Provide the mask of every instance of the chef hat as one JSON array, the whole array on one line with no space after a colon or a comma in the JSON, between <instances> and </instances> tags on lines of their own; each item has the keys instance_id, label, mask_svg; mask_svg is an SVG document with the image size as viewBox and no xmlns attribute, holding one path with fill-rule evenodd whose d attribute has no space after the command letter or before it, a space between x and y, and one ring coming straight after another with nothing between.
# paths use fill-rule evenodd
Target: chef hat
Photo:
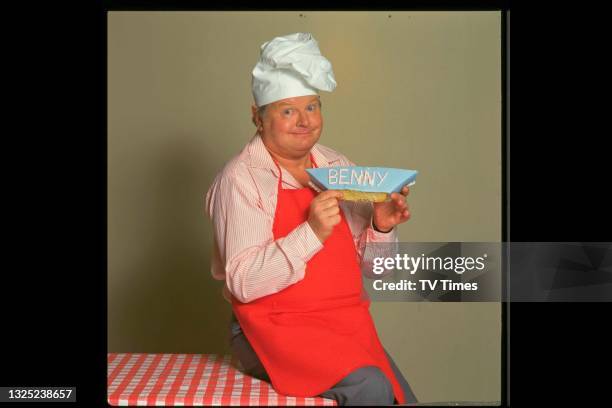
<instances>
[{"instance_id":1,"label":"chef hat","mask_svg":"<svg viewBox=\"0 0 612 408\"><path fill-rule=\"evenodd\" d=\"M310 95L317 95L317 90L333 91L336 84L330 61L321 55L317 42L310 33L296 33L275 38L262 45L260 57L252 72L252 90L255 101L258 107L286 98Z\"/></svg>"}]
</instances>

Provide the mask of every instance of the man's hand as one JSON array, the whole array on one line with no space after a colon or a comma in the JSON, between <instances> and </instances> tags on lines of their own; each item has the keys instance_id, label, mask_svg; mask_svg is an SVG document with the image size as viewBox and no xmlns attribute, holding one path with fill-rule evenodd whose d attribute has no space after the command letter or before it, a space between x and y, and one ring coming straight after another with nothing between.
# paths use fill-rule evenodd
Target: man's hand
<instances>
[{"instance_id":1,"label":"man's hand","mask_svg":"<svg viewBox=\"0 0 612 408\"><path fill-rule=\"evenodd\" d=\"M338 199L342 197L342 192L331 190L327 190L317 195L311 202L309 212L308 223L319 239L323 243L331 234L335 225L339 224L341 220L339 204L338 203Z\"/></svg>"},{"instance_id":2,"label":"man's hand","mask_svg":"<svg viewBox=\"0 0 612 408\"><path fill-rule=\"evenodd\" d=\"M409 193L409 186L404 186L400 193L391 193L391 201L378 203L373 203L373 223L378 230L384 232L388 232L397 225L406 221L410 218L410 214L406 200L406 197Z\"/></svg>"}]
</instances>

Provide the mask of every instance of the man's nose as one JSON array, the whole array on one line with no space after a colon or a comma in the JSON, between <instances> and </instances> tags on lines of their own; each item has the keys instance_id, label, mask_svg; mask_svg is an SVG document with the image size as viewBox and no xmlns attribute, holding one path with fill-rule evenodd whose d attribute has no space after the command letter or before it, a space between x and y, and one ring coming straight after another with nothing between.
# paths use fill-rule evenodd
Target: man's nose
<instances>
[{"instance_id":1,"label":"man's nose","mask_svg":"<svg viewBox=\"0 0 612 408\"><path fill-rule=\"evenodd\" d=\"M307 113L305 112L299 111L298 120L298 126L308 127L309 125L309 118Z\"/></svg>"}]
</instances>

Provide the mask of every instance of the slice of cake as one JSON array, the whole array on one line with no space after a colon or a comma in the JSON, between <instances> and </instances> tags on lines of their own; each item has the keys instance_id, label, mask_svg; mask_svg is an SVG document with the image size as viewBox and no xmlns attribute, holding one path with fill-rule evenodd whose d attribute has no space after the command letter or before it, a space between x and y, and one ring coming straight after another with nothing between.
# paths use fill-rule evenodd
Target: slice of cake
<instances>
[{"instance_id":1,"label":"slice of cake","mask_svg":"<svg viewBox=\"0 0 612 408\"><path fill-rule=\"evenodd\" d=\"M391 193L395 192L399 193L404 186L414 184L418 171L402 169L379 167L345 166L339 167L327 167L306 169L314 185L320 190L335 190L342 191L344 200L353 201L364 201L381 202L387 200Z\"/></svg>"}]
</instances>

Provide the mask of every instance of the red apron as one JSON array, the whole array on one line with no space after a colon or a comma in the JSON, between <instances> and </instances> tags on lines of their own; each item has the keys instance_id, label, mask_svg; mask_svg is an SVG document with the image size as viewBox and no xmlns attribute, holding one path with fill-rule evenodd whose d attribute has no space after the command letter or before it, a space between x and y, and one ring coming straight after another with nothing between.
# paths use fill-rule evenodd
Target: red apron
<instances>
[{"instance_id":1,"label":"red apron","mask_svg":"<svg viewBox=\"0 0 612 408\"><path fill-rule=\"evenodd\" d=\"M278 292L243 304L232 296L233 309L245 335L265 368L276 391L285 395L304 397L316 396L331 388L354 370L367 366L377 366L391 382L396 400L400 403L405 403L404 394L394 375L379 339L369 311L370 301L363 290L358 257L349 227L341 210L341 223L336 226L320 251L307 262L304 279ZM273 230L274 240L282 238L308 219L310 203L316 194L311 188L283 189L281 169L276 162L279 171L278 194Z\"/></svg>"}]
</instances>

